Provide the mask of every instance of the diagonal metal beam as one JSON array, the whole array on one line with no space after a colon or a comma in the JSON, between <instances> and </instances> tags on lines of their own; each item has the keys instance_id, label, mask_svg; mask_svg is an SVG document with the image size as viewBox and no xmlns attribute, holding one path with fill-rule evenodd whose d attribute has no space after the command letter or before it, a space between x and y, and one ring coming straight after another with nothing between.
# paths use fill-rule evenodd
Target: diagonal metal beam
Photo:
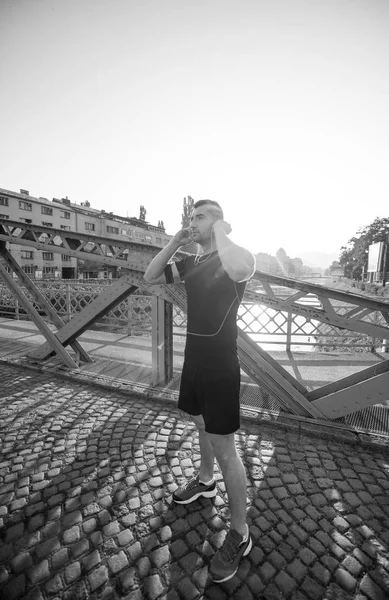
<instances>
[{"instance_id":1,"label":"diagonal metal beam","mask_svg":"<svg viewBox=\"0 0 389 600\"><path fill-rule=\"evenodd\" d=\"M296 293L284 300L285 304L285 305L289 306L293 304L296 301L306 296L306 293L303 291L299 291ZM273 297L276 298L276 297L273 292Z\"/></svg>"},{"instance_id":2,"label":"diagonal metal beam","mask_svg":"<svg viewBox=\"0 0 389 600\"><path fill-rule=\"evenodd\" d=\"M279 364L276 369L272 358L263 350L259 351L256 343L251 340L248 335L241 331L239 331L238 343L239 353L243 370L261 387L265 383L275 396L287 412L297 415L319 419L326 419L320 409L308 401L296 384L299 383L295 380L291 381L292 378L289 373L286 374Z\"/></svg>"},{"instance_id":3,"label":"diagonal metal beam","mask_svg":"<svg viewBox=\"0 0 389 600\"><path fill-rule=\"evenodd\" d=\"M360 314L365 310L363 307L357 306L343 315L343 316L348 318L349 319L350 319L356 315L360 318Z\"/></svg>"},{"instance_id":4,"label":"diagonal metal beam","mask_svg":"<svg viewBox=\"0 0 389 600\"><path fill-rule=\"evenodd\" d=\"M56 352L62 359L68 368L78 368L76 363L71 357L53 332L52 332L43 319L31 304L18 285L8 273L2 263L0 261L0 274L16 297L17 297L37 327L47 340L46 344L50 349L50 353Z\"/></svg>"},{"instance_id":5,"label":"diagonal metal beam","mask_svg":"<svg viewBox=\"0 0 389 600\"><path fill-rule=\"evenodd\" d=\"M65 325L64 321L63 321L33 282L23 270L11 254L2 244L5 246L4 242L0 242L0 253L9 266L17 275L34 299L37 304L44 310L51 320L56 326L59 329ZM80 358L86 362L93 362L92 359L78 341L73 341L71 345L74 351L79 354Z\"/></svg>"},{"instance_id":6,"label":"diagonal metal beam","mask_svg":"<svg viewBox=\"0 0 389 600\"><path fill-rule=\"evenodd\" d=\"M312 401L312 405L328 418L333 419L348 415L378 403L382 404L389 400L389 370L385 372L365 380L349 386Z\"/></svg>"},{"instance_id":7,"label":"diagonal metal beam","mask_svg":"<svg viewBox=\"0 0 389 600\"><path fill-rule=\"evenodd\" d=\"M169 286L151 286L147 284L139 273L129 273L108 286L96 299L77 314L57 332L57 336L61 343L65 346L72 343L79 336L115 306L131 294L135 292L139 287L151 293L157 292L160 297L170 302L172 301L171 297L166 291ZM52 354L52 348L46 343L30 353L29 356L38 360L43 360L47 358Z\"/></svg>"},{"instance_id":8,"label":"diagonal metal beam","mask_svg":"<svg viewBox=\"0 0 389 600\"><path fill-rule=\"evenodd\" d=\"M58 340L65 346L71 343L92 325L108 312L111 309L131 294L135 292L139 286L135 285L124 276L107 287L96 299L77 314L57 332ZM38 360L44 360L52 354L52 348L46 343L29 354L29 356Z\"/></svg>"},{"instance_id":9,"label":"diagonal metal beam","mask_svg":"<svg viewBox=\"0 0 389 600\"><path fill-rule=\"evenodd\" d=\"M375 364L358 372L330 383L308 393L306 398L310 401L316 400L323 397L347 388L352 385L360 383L382 373L389 371L389 359Z\"/></svg>"},{"instance_id":10,"label":"diagonal metal beam","mask_svg":"<svg viewBox=\"0 0 389 600\"><path fill-rule=\"evenodd\" d=\"M387 312L381 311L381 313L386 322L389 324L389 314Z\"/></svg>"}]
</instances>

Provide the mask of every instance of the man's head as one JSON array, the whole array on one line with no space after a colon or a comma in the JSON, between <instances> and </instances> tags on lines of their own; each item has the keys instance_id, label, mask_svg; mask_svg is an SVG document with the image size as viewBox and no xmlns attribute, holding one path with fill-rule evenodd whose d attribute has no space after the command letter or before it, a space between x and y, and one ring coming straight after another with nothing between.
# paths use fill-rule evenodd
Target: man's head
<instances>
[{"instance_id":1,"label":"man's head","mask_svg":"<svg viewBox=\"0 0 389 600\"><path fill-rule=\"evenodd\" d=\"M223 212L218 202L212 200L204 199L205 200L200 200L194 203L193 207L194 209L191 216L190 226L192 227L193 233L194 241L201 244L211 239L213 224L219 220L223 220Z\"/></svg>"}]
</instances>

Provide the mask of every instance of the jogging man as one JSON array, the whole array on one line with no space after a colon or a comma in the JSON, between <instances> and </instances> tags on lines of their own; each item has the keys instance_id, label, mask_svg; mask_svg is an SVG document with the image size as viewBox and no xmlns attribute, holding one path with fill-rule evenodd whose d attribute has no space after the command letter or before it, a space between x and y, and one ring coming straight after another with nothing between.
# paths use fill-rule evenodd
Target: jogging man
<instances>
[{"instance_id":1,"label":"jogging man","mask_svg":"<svg viewBox=\"0 0 389 600\"><path fill-rule=\"evenodd\" d=\"M247 486L245 470L235 444L235 433L240 427L239 393L240 389L240 368L237 350L237 311L243 296L246 283L255 270L255 258L249 251L233 243L228 236L231 231L230 225L224 221L222 209L217 202L210 200L200 200L194 204L194 210L191 216L191 227L180 230L151 262L144 276L145 281L150 284L174 283L183 280L187 291L187 332L184 363L181 381L178 408L190 414L198 428L201 459L199 474L173 494L173 500L180 504L187 504L201 497L210 498L216 496L216 484L214 480L214 458L218 462L225 482L231 514L230 528L223 545L213 557L210 568L211 578L216 582L226 581L235 575L242 557L250 552L252 544L246 520L246 508ZM179 248L194 241L202 248L202 255L189 255L185 259L174 262L172 258Z\"/></svg>"}]
</instances>

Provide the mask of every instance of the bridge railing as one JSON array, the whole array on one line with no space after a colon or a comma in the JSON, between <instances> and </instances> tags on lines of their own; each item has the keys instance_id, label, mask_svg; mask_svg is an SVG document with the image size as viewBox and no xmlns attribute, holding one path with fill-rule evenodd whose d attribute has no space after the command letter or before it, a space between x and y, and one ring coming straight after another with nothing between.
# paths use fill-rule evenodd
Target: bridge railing
<instances>
[{"instance_id":1,"label":"bridge railing","mask_svg":"<svg viewBox=\"0 0 389 600\"><path fill-rule=\"evenodd\" d=\"M331 325L285 311L277 310L259 303L244 299L238 311L238 326L263 348L278 350L340 350L344 351L380 350L383 346L383 341L368 335L340 329ZM63 320L68 321L96 298L112 282L103 280L93 281L43 280L34 282L43 295ZM99 322L97 328L113 331L126 331L127 335L152 337L152 296L145 294L134 294L129 296L106 314ZM28 315L23 307L5 284L0 284L0 316L13 319L28 319ZM185 336L186 326L186 316L178 306L173 305L173 335L180 337ZM371 314L371 323L383 323L382 314L378 311ZM336 308L336 312L341 315L343 310L341 305ZM23 288L24 293L34 302L27 289ZM312 301L308 295L304 300L308 305Z\"/></svg>"}]
</instances>

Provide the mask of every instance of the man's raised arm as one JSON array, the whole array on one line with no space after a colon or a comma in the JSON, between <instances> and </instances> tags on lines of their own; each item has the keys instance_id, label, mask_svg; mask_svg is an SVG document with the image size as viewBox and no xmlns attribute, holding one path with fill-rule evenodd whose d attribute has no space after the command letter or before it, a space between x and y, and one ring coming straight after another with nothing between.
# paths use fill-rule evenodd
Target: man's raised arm
<instances>
[{"instance_id":1,"label":"man's raised arm","mask_svg":"<svg viewBox=\"0 0 389 600\"><path fill-rule=\"evenodd\" d=\"M213 230L215 237L218 253L223 266L225 270L231 279L237 282L246 281L251 278L255 271L256 267L256 262L252 253L246 249L232 242L227 236L231 231L231 226L223 220L219 220L214 223Z\"/></svg>"},{"instance_id":2,"label":"man's raised arm","mask_svg":"<svg viewBox=\"0 0 389 600\"><path fill-rule=\"evenodd\" d=\"M149 284L160 284L167 283L164 271L168 263L180 247L189 243L193 240L190 228L186 228L179 231L169 242L153 259L147 268L143 279ZM180 281L180 276L173 263L172 268L173 282L177 282Z\"/></svg>"}]
</instances>

